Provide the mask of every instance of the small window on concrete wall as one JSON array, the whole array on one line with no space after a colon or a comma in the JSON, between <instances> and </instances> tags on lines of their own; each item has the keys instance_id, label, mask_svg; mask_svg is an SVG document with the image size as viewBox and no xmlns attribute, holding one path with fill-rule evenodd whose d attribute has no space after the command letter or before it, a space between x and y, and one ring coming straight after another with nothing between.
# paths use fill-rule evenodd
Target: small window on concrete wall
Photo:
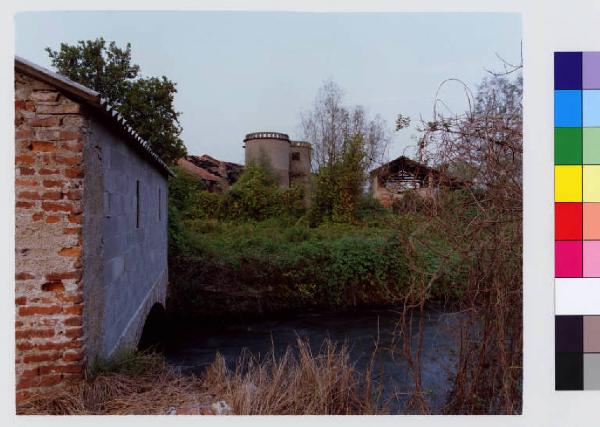
<instances>
[{"instance_id":1,"label":"small window on concrete wall","mask_svg":"<svg viewBox=\"0 0 600 427\"><path fill-rule=\"evenodd\" d=\"M161 207L162 201L162 192L160 186L158 189L158 220L161 221L162 219L162 205Z\"/></svg>"},{"instance_id":2,"label":"small window on concrete wall","mask_svg":"<svg viewBox=\"0 0 600 427\"><path fill-rule=\"evenodd\" d=\"M140 228L140 181L136 179L136 228Z\"/></svg>"}]
</instances>

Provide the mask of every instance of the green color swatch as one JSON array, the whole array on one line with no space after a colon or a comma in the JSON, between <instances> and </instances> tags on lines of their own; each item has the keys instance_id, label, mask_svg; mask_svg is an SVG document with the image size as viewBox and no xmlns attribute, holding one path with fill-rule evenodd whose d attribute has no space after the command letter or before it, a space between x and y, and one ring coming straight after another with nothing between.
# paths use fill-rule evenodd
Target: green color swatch
<instances>
[{"instance_id":1,"label":"green color swatch","mask_svg":"<svg viewBox=\"0 0 600 427\"><path fill-rule=\"evenodd\" d=\"M555 141L555 165L571 165L582 164L583 155L582 151L582 128L573 127L571 128L555 128L554 143Z\"/></svg>"},{"instance_id":2,"label":"green color swatch","mask_svg":"<svg viewBox=\"0 0 600 427\"><path fill-rule=\"evenodd\" d=\"M600 164L600 128L583 128L583 164Z\"/></svg>"}]
</instances>

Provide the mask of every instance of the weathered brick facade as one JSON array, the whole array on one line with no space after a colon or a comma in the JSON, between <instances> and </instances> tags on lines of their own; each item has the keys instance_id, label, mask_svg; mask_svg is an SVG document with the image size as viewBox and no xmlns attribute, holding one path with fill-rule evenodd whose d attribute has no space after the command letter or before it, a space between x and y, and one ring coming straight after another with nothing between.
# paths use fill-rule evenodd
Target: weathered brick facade
<instances>
[{"instance_id":1,"label":"weathered brick facade","mask_svg":"<svg viewBox=\"0 0 600 427\"><path fill-rule=\"evenodd\" d=\"M81 104L70 99L54 87L19 72L15 72L15 202L16 237L15 241L16 367L17 400L21 400L32 393L58 384L69 378L81 377L84 353L83 320L82 247L83 144L88 124Z\"/></svg>"}]
</instances>

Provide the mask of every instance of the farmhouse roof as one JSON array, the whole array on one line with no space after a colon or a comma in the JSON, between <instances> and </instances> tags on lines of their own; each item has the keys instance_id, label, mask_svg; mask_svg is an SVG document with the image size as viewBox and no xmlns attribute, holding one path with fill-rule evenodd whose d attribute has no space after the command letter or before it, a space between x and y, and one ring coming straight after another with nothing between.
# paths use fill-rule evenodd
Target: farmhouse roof
<instances>
[{"instance_id":1,"label":"farmhouse roof","mask_svg":"<svg viewBox=\"0 0 600 427\"><path fill-rule=\"evenodd\" d=\"M150 147L149 143L138 135L117 110L111 105L107 99L102 97L100 93L47 69L18 56L15 56L15 70L23 73L56 87L76 100L84 103L91 107L95 111L108 118L111 123L115 126L130 144L148 160L160 169L170 175L174 176L173 172L165 163Z\"/></svg>"},{"instance_id":2,"label":"farmhouse roof","mask_svg":"<svg viewBox=\"0 0 600 427\"><path fill-rule=\"evenodd\" d=\"M194 155L190 155L186 157L186 160L192 163L196 166L207 171L211 174L219 178L224 182L230 185L236 182L244 168L244 166L239 164L216 159L206 154L200 156Z\"/></svg>"},{"instance_id":3,"label":"farmhouse roof","mask_svg":"<svg viewBox=\"0 0 600 427\"><path fill-rule=\"evenodd\" d=\"M389 174L402 170L416 174L421 174L426 175L430 172L437 174L440 172L422 163L416 161L405 156L399 156L399 157L378 167L370 172L370 176L378 175L384 177Z\"/></svg>"},{"instance_id":4,"label":"farmhouse roof","mask_svg":"<svg viewBox=\"0 0 600 427\"><path fill-rule=\"evenodd\" d=\"M202 179L208 181L216 182L220 182L221 179L203 168L199 167L192 162L186 158L180 158L177 162L179 166L187 171L196 175Z\"/></svg>"}]
</instances>

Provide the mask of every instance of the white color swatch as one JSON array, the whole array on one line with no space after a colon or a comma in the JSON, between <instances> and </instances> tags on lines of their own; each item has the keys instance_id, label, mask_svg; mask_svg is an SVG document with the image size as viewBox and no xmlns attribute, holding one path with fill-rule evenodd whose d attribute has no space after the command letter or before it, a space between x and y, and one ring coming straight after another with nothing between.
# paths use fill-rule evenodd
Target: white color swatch
<instances>
[{"instance_id":1,"label":"white color swatch","mask_svg":"<svg viewBox=\"0 0 600 427\"><path fill-rule=\"evenodd\" d=\"M556 315L600 315L600 278L556 278L556 293L555 297L556 305Z\"/></svg>"}]
</instances>

